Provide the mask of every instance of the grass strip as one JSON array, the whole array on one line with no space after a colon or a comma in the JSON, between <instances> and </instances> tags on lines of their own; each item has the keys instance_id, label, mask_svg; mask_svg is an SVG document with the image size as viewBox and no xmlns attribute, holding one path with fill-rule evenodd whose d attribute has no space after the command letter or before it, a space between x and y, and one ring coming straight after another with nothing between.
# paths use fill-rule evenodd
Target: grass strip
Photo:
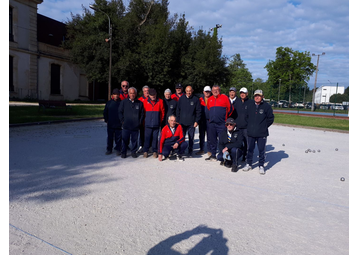
<instances>
[{"instance_id":1,"label":"grass strip","mask_svg":"<svg viewBox=\"0 0 358 255\"><path fill-rule=\"evenodd\" d=\"M302 116L287 114L275 113L275 118L274 123L286 124L303 126L314 127L333 129L349 131L349 120L343 119L326 118L322 117L310 116Z\"/></svg>"},{"instance_id":2,"label":"grass strip","mask_svg":"<svg viewBox=\"0 0 358 255\"><path fill-rule=\"evenodd\" d=\"M59 108L57 109L53 109L39 110L39 106L9 106L9 124L15 124L26 123L47 121L60 120L66 120L86 118L92 118L103 117L104 105L76 105L72 106L72 110L70 109L63 109Z\"/></svg>"}]
</instances>

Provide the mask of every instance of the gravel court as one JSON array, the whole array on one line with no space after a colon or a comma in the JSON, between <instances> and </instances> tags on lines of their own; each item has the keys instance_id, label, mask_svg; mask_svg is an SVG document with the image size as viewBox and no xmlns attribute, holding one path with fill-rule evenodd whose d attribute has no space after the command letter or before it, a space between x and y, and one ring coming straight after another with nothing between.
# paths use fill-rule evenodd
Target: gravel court
<instances>
[{"instance_id":1,"label":"gravel court","mask_svg":"<svg viewBox=\"0 0 358 255\"><path fill-rule=\"evenodd\" d=\"M9 246L10 254L65 254L348 254L349 206L349 134L275 125L271 126L267 144L266 176L258 175L257 159L253 171L232 173L230 169L220 166L218 162L205 162L204 157L189 158L182 162L168 160L161 162L152 158L122 159L114 154L105 156L106 125L101 120L61 124L10 128L9 132L10 158ZM304 153L308 148L317 152ZM198 148L198 133L194 145ZM345 177L345 182L340 181L340 177ZM19 155L26 155L19 160ZM257 150L253 158L257 158Z\"/></svg>"}]
</instances>

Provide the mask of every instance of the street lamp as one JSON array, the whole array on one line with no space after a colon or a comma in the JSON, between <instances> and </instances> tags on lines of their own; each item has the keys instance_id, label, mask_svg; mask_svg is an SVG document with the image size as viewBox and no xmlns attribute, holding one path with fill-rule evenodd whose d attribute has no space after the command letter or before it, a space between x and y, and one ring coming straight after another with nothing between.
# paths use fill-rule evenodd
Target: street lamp
<instances>
[{"instance_id":1,"label":"street lamp","mask_svg":"<svg viewBox=\"0 0 358 255\"><path fill-rule=\"evenodd\" d=\"M314 104L315 98L315 94L317 79L318 69L319 61L319 57L322 55L322 56L326 54L325 53L324 51L322 54L317 54L318 58L317 59L316 74L315 79L314 87L312 95L312 102L311 111L314 111ZM317 55L313 53L312 56L316 56Z\"/></svg>"},{"instance_id":2,"label":"street lamp","mask_svg":"<svg viewBox=\"0 0 358 255\"><path fill-rule=\"evenodd\" d=\"M111 98L111 78L112 54L112 28L109 15L100 9L97 8L92 5L89 5L89 7L95 11L99 11L103 13L108 17L109 25L109 38L104 40L107 42L109 42L110 46L109 61L109 70L108 87L108 100L112 99Z\"/></svg>"}]
</instances>

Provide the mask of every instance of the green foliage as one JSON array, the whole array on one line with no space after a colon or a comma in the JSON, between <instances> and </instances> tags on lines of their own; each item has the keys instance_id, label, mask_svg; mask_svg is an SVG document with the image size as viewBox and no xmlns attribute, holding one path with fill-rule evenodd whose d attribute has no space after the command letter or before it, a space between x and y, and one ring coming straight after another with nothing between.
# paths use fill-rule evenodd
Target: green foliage
<instances>
[{"instance_id":1,"label":"green foliage","mask_svg":"<svg viewBox=\"0 0 358 255\"><path fill-rule=\"evenodd\" d=\"M299 95L304 88L308 91L308 82L315 70L315 66L311 62L310 52L304 52L294 51L290 48L286 47L279 47L276 51L276 61L271 60L266 64L265 68L268 72L268 77L269 77L267 81L271 87L273 95L278 95L279 87L279 79L281 79L280 93L280 99L284 99L289 100L289 92L291 88L291 95ZM290 99L293 101L293 98Z\"/></svg>"},{"instance_id":2,"label":"green foliage","mask_svg":"<svg viewBox=\"0 0 358 255\"><path fill-rule=\"evenodd\" d=\"M240 54L236 54L231 57L231 59L229 62L228 69L230 73L229 78L228 85L229 89L231 87L236 87L238 90L243 87L249 88L248 89L250 93L250 88L254 87L253 86L253 81L251 71L250 73L248 69L241 58Z\"/></svg>"},{"instance_id":3,"label":"green foliage","mask_svg":"<svg viewBox=\"0 0 358 255\"><path fill-rule=\"evenodd\" d=\"M160 94L168 87L172 89L178 81L186 85L193 85L193 89L216 83L223 83L228 73L225 66L226 60L222 55L222 44L220 39L201 30L193 33L184 15L179 16L175 14L169 18L168 0L155 1L141 0L130 0L127 11L122 0L95 0L94 6L100 11L92 12L84 6L82 15L72 15L72 20L67 21L68 31L68 39L65 46L70 50L73 62L80 65L86 73L89 80L105 83L108 79L109 61L109 43L105 42L109 29L107 13L110 18L112 26L112 88L114 83L118 84L123 80L128 80L130 84L139 90L146 84L157 89Z\"/></svg>"},{"instance_id":4,"label":"green foliage","mask_svg":"<svg viewBox=\"0 0 358 255\"><path fill-rule=\"evenodd\" d=\"M345 94L334 94L330 97L329 102L332 103L336 103L349 102L349 95Z\"/></svg>"}]
</instances>

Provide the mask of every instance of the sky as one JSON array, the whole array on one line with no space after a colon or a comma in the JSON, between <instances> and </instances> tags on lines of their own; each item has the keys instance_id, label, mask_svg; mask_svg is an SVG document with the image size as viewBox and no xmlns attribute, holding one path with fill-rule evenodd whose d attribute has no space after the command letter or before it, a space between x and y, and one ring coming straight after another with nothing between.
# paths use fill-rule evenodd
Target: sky
<instances>
[{"instance_id":1,"label":"sky","mask_svg":"<svg viewBox=\"0 0 358 255\"><path fill-rule=\"evenodd\" d=\"M271 60L275 60L276 49L281 46L291 48L296 51L322 54L319 59L319 68L317 80L317 87L322 86L336 85L349 87L349 0L297 0L293 1L281 0L187 0L172 0L169 4L170 15L179 14L184 14L191 27L196 31L200 29L208 31L218 23L223 26L217 31L223 42L223 54L229 58L238 52L254 78L260 78L267 81L267 72L264 66ZM94 0L44 0L42 4L38 4L38 13L59 21L64 22L71 18L70 13L77 14L83 14L82 5L86 7L94 3ZM309 82L309 87L313 89L315 78L315 72ZM317 56L312 56L312 63L317 64ZM126 5L130 0L123 0Z\"/></svg>"}]
</instances>

